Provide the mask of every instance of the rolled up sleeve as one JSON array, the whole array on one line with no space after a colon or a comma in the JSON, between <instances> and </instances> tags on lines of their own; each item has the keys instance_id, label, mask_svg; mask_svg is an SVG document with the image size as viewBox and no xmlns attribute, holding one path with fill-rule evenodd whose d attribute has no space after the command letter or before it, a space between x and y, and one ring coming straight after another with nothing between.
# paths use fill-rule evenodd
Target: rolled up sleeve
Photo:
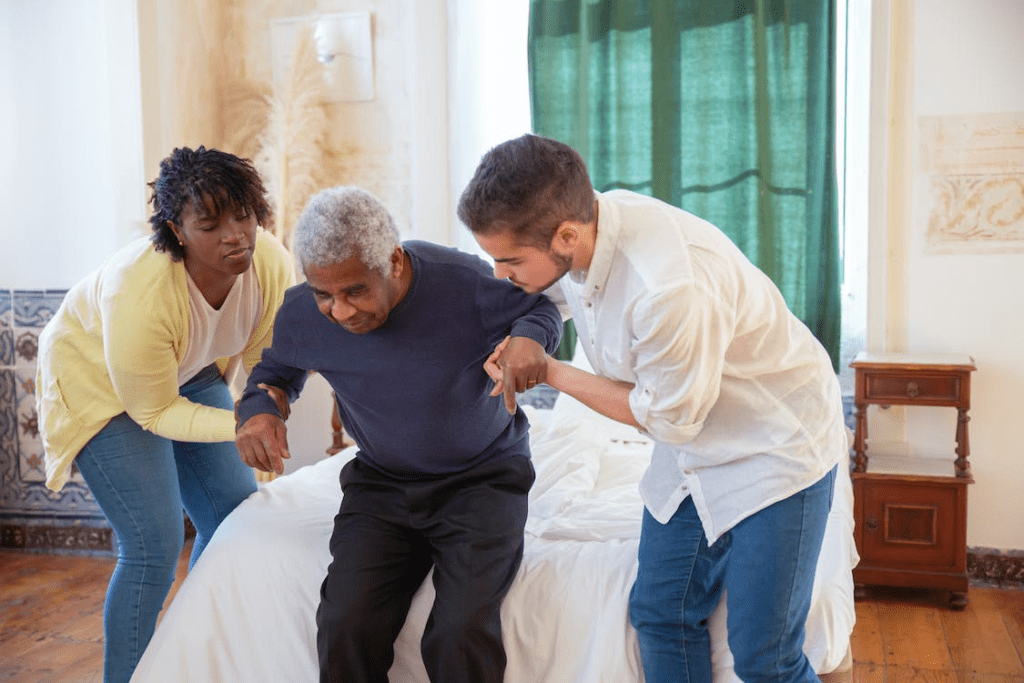
<instances>
[{"instance_id":1,"label":"rolled up sleeve","mask_svg":"<svg viewBox=\"0 0 1024 683\"><path fill-rule=\"evenodd\" d=\"M727 347L735 328L733 306L691 281L653 293L634 307L632 316L633 338L631 349L636 377L635 385L629 396L630 407L636 420L653 439L664 443L681 445L693 439L701 430L710 410L718 399Z\"/></svg>"}]
</instances>

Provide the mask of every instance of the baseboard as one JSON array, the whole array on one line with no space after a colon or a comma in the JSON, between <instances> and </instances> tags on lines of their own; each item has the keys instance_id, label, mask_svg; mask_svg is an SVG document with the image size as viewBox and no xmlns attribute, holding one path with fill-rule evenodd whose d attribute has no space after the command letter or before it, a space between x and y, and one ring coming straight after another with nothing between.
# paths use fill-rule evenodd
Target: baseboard
<instances>
[{"instance_id":1,"label":"baseboard","mask_svg":"<svg viewBox=\"0 0 1024 683\"><path fill-rule=\"evenodd\" d=\"M19 551L62 554L111 555L115 554L115 538L112 530L101 521L95 521L92 525L80 522L63 525L54 525L6 521L0 523L0 550L15 550ZM195 537L197 531L189 518L184 516L184 531L186 539Z\"/></svg>"},{"instance_id":2,"label":"baseboard","mask_svg":"<svg viewBox=\"0 0 1024 683\"><path fill-rule=\"evenodd\" d=\"M103 526L71 525L65 526L8 523L0 523L0 549L34 552L100 555L112 555L114 551L114 540L111 528ZM981 548L969 548L967 554L967 572L972 585L1024 589L1024 551ZM185 521L185 537L193 537L196 531L186 516Z\"/></svg>"},{"instance_id":3,"label":"baseboard","mask_svg":"<svg viewBox=\"0 0 1024 683\"><path fill-rule=\"evenodd\" d=\"M969 548L967 552L967 572L972 585L1024 589L1024 551L1018 550L1001 550L985 548Z\"/></svg>"},{"instance_id":4,"label":"baseboard","mask_svg":"<svg viewBox=\"0 0 1024 683\"><path fill-rule=\"evenodd\" d=\"M114 547L112 530L105 526L91 526L79 524L62 526L39 524L6 523L0 523L0 548L10 550L67 554L98 555L113 555Z\"/></svg>"}]
</instances>

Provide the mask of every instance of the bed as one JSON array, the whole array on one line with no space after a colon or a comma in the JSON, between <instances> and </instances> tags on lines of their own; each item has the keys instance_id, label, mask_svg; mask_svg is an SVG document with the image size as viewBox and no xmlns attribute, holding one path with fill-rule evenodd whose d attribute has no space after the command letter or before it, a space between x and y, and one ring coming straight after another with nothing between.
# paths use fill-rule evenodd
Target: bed
<instances>
[{"instance_id":1,"label":"bed","mask_svg":"<svg viewBox=\"0 0 1024 683\"><path fill-rule=\"evenodd\" d=\"M643 679L636 636L627 618L627 597L635 574L641 504L637 485L653 445L634 429L603 419L564 394L547 410L524 405L532 422L531 441L537 479L532 490L523 564L502 608L504 638L508 656L506 683L640 683ZM328 542L340 500L339 471L356 450L352 447L265 484L233 512L221 526L167 609L132 679L133 683L220 683L233 682L313 683L318 680L314 616L329 559ZM852 486L842 467L817 572L804 649L813 667L829 681L852 681L849 643L855 619L852 570L858 559L853 539ZM434 595L429 575L417 594L396 646L396 659L389 676L392 683L429 683L419 653L419 642ZM737 682L725 636L724 600L711 619L715 683Z\"/></svg>"}]
</instances>

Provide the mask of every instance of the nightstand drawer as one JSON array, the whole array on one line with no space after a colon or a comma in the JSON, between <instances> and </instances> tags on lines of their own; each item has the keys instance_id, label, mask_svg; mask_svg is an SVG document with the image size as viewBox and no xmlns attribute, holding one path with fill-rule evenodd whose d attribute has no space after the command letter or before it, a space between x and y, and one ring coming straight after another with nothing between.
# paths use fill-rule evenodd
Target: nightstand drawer
<instances>
[{"instance_id":1,"label":"nightstand drawer","mask_svg":"<svg viewBox=\"0 0 1024 683\"><path fill-rule=\"evenodd\" d=\"M866 400L877 402L889 401L895 403L912 402L918 406L933 401L945 404L950 404L958 401L961 395L960 377L945 375L928 376L918 373L911 375L866 373L864 389Z\"/></svg>"}]
</instances>

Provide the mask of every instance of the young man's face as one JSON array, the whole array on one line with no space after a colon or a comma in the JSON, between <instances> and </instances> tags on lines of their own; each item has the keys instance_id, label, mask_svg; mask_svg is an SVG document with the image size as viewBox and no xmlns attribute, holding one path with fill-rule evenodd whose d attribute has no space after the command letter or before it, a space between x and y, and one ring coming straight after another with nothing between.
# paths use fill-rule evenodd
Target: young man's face
<instances>
[{"instance_id":1,"label":"young man's face","mask_svg":"<svg viewBox=\"0 0 1024 683\"><path fill-rule=\"evenodd\" d=\"M487 235L473 233L478 243L495 261L494 270L495 277L508 280L530 294L540 293L547 289L568 272L572 264L572 255L558 253L554 248L542 249L535 246L523 246L508 231Z\"/></svg>"},{"instance_id":2,"label":"young man's face","mask_svg":"<svg viewBox=\"0 0 1024 683\"><path fill-rule=\"evenodd\" d=\"M356 334L365 334L382 326L386 321L390 312L401 298L401 270L404 266L404 253L397 248L387 275L366 266L357 255L343 261L324 266L307 265L303 269L318 308L323 315L349 332Z\"/></svg>"}]
</instances>

